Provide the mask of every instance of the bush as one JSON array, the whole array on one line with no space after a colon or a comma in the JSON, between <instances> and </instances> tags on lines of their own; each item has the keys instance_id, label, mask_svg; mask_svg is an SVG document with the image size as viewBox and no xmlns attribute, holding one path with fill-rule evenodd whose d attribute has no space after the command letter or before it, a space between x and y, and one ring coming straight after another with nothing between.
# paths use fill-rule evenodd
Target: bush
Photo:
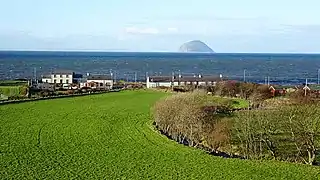
<instances>
[{"instance_id":1,"label":"bush","mask_svg":"<svg viewBox=\"0 0 320 180\"><path fill-rule=\"evenodd\" d=\"M255 111L249 111L240 113L234 118L232 142L237 148L235 151L245 157L252 159L260 159L271 158L286 161L310 164L314 164L316 160L317 150L319 148L320 136L320 108L316 105L304 104L306 105L292 105L279 108L275 110Z\"/></svg>"},{"instance_id":2,"label":"bush","mask_svg":"<svg viewBox=\"0 0 320 180\"><path fill-rule=\"evenodd\" d=\"M194 91L196 92L185 94L180 94L169 97L156 103L154 110L155 121L158 128L165 134L178 142L192 146L209 147L213 152L218 150L228 143L230 136L229 122L223 118L219 118L221 113L226 113L227 116L230 111L229 111L226 106L221 106L211 101L208 97L205 92L199 91Z\"/></svg>"}]
</instances>

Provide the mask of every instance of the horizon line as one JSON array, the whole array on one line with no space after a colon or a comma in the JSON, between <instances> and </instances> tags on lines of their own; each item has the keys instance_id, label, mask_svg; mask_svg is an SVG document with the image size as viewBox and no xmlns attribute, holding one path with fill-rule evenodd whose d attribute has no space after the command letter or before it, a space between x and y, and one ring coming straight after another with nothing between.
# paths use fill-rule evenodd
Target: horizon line
<instances>
[{"instance_id":1,"label":"horizon line","mask_svg":"<svg viewBox=\"0 0 320 180\"><path fill-rule=\"evenodd\" d=\"M67 50L69 49L63 50L53 50L47 49L49 50L39 49L0 49L0 52L86 52L108 53L167 53L186 54L295 54L299 55L300 54L319 55L320 53L320 52L189 52L169 51L138 51L118 50Z\"/></svg>"}]
</instances>

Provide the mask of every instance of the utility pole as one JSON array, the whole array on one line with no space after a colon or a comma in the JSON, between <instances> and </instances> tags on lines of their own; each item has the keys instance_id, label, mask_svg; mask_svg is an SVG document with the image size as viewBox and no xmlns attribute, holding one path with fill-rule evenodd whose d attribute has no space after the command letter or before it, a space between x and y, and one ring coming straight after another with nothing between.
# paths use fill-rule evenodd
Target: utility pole
<instances>
[{"instance_id":1,"label":"utility pole","mask_svg":"<svg viewBox=\"0 0 320 180\"><path fill-rule=\"evenodd\" d=\"M268 75L267 80L267 85L270 86L270 77Z\"/></svg>"},{"instance_id":2,"label":"utility pole","mask_svg":"<svg viewBox=\"0 0 320 180\"><path fill-rule=\"evenodd\" d=\"M172 81L171 79L172 83L171 81L172 90L173 90L174 84L174 72L172 72Z\"/></svg>"},{"instance_id":3,"label":"utility pole","mask_svg":"<svg viewBox=\"0 0 320 180\"><path fill-rule=\"evenodd\" d=\"M244 69L243 74L243 81L246 82L246 69Z\"/></svg>"},{"instance_id":4,"label":"utility pole","mask_svg":"<svg viewBox=\"0 0 320 180\"><path fill-rule=\"evenodd\" d=\"M264 78L265 82L264 84L267 85L267 77Z\"/></svg>"},{"instance_id":5,"label":"utility pole","mask_svg":"<svg viewBox=\"0 0 320 180\"><path fill-rule=\"evenodd\" d=\"M149 78L148 72L146 72L146 81L148 81L148 76Z\"/></svg>"},{"instance_id":6,"label":"utility pole","mask_svg":"<svg viewBox=\"0 0 320 180\"><path fill-rule=\"evenodd\" d=\"M134 78L136 84L137 81L137 72L135 72L135 77Z\"/></svg>"},{"instance_id":7,"label":"utility pole","mask_svg":"<svg viewBox=\"0 0 320 180\"><path fill-rule=\"evenodd\" d=\"M308 79L306 77L306 83L305 83L307 87L308 83Z\"/></svg>"},{"instance_id":8,"label":"utility pole","mask_svg":"<svg viewBox=\"0 0 320 180\"><path fill-rule=\"evenodd\" d=\"M36 84L37 78L36 71L36 67L34 67L34 80Z\"/></svg>"},{"instance_id":9,"label":"utility pole","mask_svg":"<svg viewBox=\"0 0 320 180\"><path fill-rule=\"evenodd\" d=\"M179 69L178 82L179 87L181 85L181 81L180 83L181 79L181 73Z\"/></svg>"},{"instance_id":10,"label":"utility pole","mask_svg":"<svg viewBox=\"0 0 320 180\"><path fill-rule=\"evenodd\" d=\"M318 81L317 83L319 86L320 82L320 69L318 69L318 79L317 77Z\"/></svg>"},{"instance_id":11,"label":"utility pole","mask_svg":"<svg viewBox=\"0 0 320 180\"><path fill-rule=\"evenodd\" d=\"M305 96L307 96L307 95L308 81L306 77L306 81L304 89L305 93Z\"/></svg>"}]
</instances>

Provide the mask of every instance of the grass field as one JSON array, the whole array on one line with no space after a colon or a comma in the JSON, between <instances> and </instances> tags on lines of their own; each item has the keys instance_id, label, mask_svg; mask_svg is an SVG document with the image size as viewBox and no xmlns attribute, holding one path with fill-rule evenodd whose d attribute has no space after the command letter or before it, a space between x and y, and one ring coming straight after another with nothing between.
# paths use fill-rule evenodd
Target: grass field
<instances>
[{"instance_id":1,"label":"grass field","mask_svg":"<svg viewBox=\"0 0 320 180\"><path fill-rule=\"evenodd\" d=\"M20 87L18 86L0 86L0 94L2 94L8 96L19 96L20 94Z\"/></svg>"},{"instance_id":2,"label":"grass field","mask_svg":"<svg viewBox=\"0 0 320 180\"><path fill-rule=\"evenodd\" d=\"M231 104L233 108L248 108L249 104L250 103L246 100L238 98L227 98L216 96L212 96L212 100L219 103L224 103L228 102L231 103Z\"/></svg>"},{"instance_id":3,"label":"grass field","mask_svg":"<svg viewBox=\"0 0 320 180\"><path fill-rule=\"evenodd\" d=\"M234 159L225 159L208 155L203 151L179 145L154 131L151 122L150 108L159 98L164 97L164 93L154 92L131 91L81 97L41 101L0 106L0 179L129 179L237 179L319 179L320 169L316 167L269 161L263 162Z\"/></svg>"}]
</instances>

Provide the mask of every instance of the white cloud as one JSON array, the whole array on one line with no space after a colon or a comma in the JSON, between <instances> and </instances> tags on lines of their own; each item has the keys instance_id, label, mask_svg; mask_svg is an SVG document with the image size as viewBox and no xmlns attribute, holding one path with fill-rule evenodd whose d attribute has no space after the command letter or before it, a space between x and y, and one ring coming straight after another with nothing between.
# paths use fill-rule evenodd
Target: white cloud
<instances>
[{"instance_id":1,"label":"white cloud","mask_svg":"<svg viewBox=\"0 0 320 180\"><path fill-rule=\"evenodd\" d=\"M169 32L174 32L172 33L177 32L178 32L178 28L172 27L171 27L167 28L168 33Z\"/></svg>"},{"instance_id":2,"label":"white cloud","mask_svg":"<svg viewBox=\"0 0 320 180\"><path fill-rule=\"evenodd\" d=\"M150 28L152 27L147 28L143 28L131 27L127 27L125 30L126 33L135 34L158 34L161 32L156 28Z\"/></svg>"}]
</instances>

